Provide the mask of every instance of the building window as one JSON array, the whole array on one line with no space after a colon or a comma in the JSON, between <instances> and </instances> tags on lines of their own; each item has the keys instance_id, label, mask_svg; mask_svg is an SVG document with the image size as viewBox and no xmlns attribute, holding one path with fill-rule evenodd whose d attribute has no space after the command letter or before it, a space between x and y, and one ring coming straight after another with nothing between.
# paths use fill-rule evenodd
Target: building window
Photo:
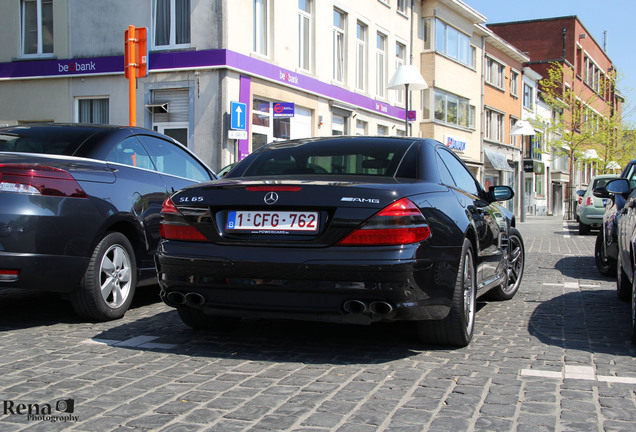
<instances>
[{"instance_id":1,"label":"building window","mask_svg":"<svg viewBox=\"0 0 636 432\"><path fill-rule=\"evenodd\" d=\"M334 10L333 17L333 79L340 82L344 82L345 56L345 23L346 15L342 12L338 10Z\"/></svg>"},{"instance_id":2,"label":"building window","mask_svg":"<svg viewBox=\"0 0 636 432\"><path fill-rule=\"evenodd\" d=\"M53 53L53 0L23 0L21 6L22 21L21 25L22 31L22 54L26 56L33 56Z\"/></svg>"},{"instance_id":3,"label":"building window","mask_svg":"<svg viewBox=\"0 0 636 432\"><path fill-rule=\"evenodd\" d=\"M191 39L190 10L190 0L155 0L155 14L154 21L155 27L154 47L176 47L190 44Z\"/></svg>"},{"instance_id":4,"label":"building window","mask_svg":"<svg viewBox=\"0 0 636 432\"><path fill-rule=\"evenodd\" d=\"M382 136L388 135L388 126L382 125L377 125L377 135Z\"/></svg>"},{"instance_id":5,"label":"building window","mask_svg":"<svg viewBox=\"0 0 636 432\"><path fill-rule=\"evenodd\" d=\"M366 75L367 67L366 54L367 26L359 22L357 24L356 49L356 88L359 90L366 90Z\"/></svg>"},{"instance_id":6,"label":"building window","mask_svg":"<svg viewBox=\"0 0 636 432\"><path fill-rule=\"evenodd\" d=\"M603 88L604 83L605 79L604 75L599 67L594 64L592 60L586 56L584 62L584 82L598 94L604 93Z\"/></svg>"},{"instance_id":7,"label":"building window","mask_svg":"<svg viewBox=\"0 0 636 432\"><path fill-rule=\"evenodd\" d=\"M387 36L383 34L378 32L376 40L376 92L378 96L383 97L385 96L386 80L386 50Z\"/></svg>"},{"instance_id":8,"label":"building window","mask_svg":"<svg viewBox=\"0 0 636 432\"><path fill-rule=\"evenodd\" d=\"M524 83L523 105L525 109L526 108L532 110L534 106L534 88L528 84Z\"/></svg>"},{"instance_id":9,"label":"building window","mask_svg":"<svg viewBox=\"0 0 636 432\"><path fill-rule=\"evenodd\" d=\"M397 3L397 8L398 12L403 13L401 14L406 14L406 10L407 8L406 4L406 0L398 0Z\"/></svg>"},{"instance_id":10,"label":"building window","mask_svg":"<svg viewBox=\"0 0 636 432\"><path fill-rule=\"evenodd\" d=\"M509 141L510 145L517 146L518 146L518 135L514 135L510 134L509 137ZM510 116L509 121L509 131L512 132L515 125L518 120L519 119L513 118L515 117Z\"/></svg>"},{"instance_id":11,"label":"building window","mask_svg":"<svg viewBox=\"0 0 636 432\"><path fill-rule=\"evenodd\" d=\"M310 70L311 44L311 14L312 0L298 0L299 12L299 60L298 67L305 70Z\"/></svg>"},{"instance_id":12,"label":"building window","mask_svg":"<svg viewBox=\"0 0 636 432\"><path fill-rule=\"evenodd\" d=\"M537 196L544 196L543 178L543 174L535 174L535 192Z\"/></svg>"},{"instance_id":13,"label":"building window","mask_svg":"<svg viewBox=\"0 0 636 432\"><path fill-rule=\"evenodd\" d=\"M356 135L367 135L368 133L368 123L364 121L360 120L356 120Z\"/></svg>"},{"instance_id":14,"label":"building window","mask_svg":"<svg viewBox=\"0 0 636 432\"><path fill-rule=\"evenodd\" d=\"M475 68L475 48L471 46L469 37L465 34L437 19L435 23L436 25L436 38L435 45L437 51L459 62L472 68Z\"/></svg>"},{"instance_id":15,"label":"building window","mask_svg":"<svg viewBox=\"0 0 636 432\"><path fill-rule=\"evenodd\" d=\"M254 0L253 7L253 51L264 56L268 55L268 0Z\"/></svg>"},{"instance_id":16,"label":"building window","mask_svg":"<svg viewBox=\"0 0 636 432\"><path fill-rule=\"evenodd\" d=\"M475 107L469 104L469 100L435 89L434 92L435 120L454 125L461 126L467 128L474 128L475 111Z\"/></svg>"},{"instance_id":17,"label":"building window","mask_svg":"<svg viewBox=\"0 0 636 432\"><path fill-rule=\"evenodd\" d=\"M505 66L492 58L486 57L486 66L485 81L490 84L500 89L504 90L504 82Z\"/></svg>"},{"instance_id":18,"label":"building window","mask_svg":"<svg viewBox=\"0 0 636 432\"><path fill-rule=\"evenodd\" d=\"M524 157L529 158L540 161L542 160L541 153L542 144L541 146L542 138L542 134L536 133L538 134L527 137L525 142Z\"/></svg>"},{"instance_id":19,"label":"building window","mask_svg":"<svg viewBox=\"0 0 636 432\"><path fill-rule=\"evenodd\" d=\"M431 50L431 45L432 35L431 37L432 22L433 22L431 18L422 18L420 26L418 32L419 37L424 43L424 50Z\"/></svg>"},{"instance_id":20,"label":"building window","mask_svg":"<svg viewBox=\"0 0 636 432\"><path fill-rule=\"evenodd\" d=\"M342 82L344 81L345 60L345 26L346 14L334 8L333 15L333 78L335 81Z\"/></svg>"},{"instance_id":21,"label":"building window","mask_svg":"<svg viewBox=\"0 0 636 432\"><path fill-rule=\"evenodd\" d=\"M336 114L332 114L332 135L344 135L348 134L346 124L346 120L345 116L340 115Z\"/></svg>"},{"instance_id":22,"label":"building window","mask_svg":"<svg viewBox=\"0 0 636 432\"><path fill-rule=\"evenodd\" d=\"M290 117L278 118L273 117L273 111L272 102L254 97L252 105L252 151L256 150L257 148L270 141L277 141L290 139L291 127Z\"/></svg>"},{"instance_id":23,"label":"building window","mask_svg":"<svg viewBox=\"0 0 636 432\"><path fill-rule=\"evenodd\" d=\"M398 71L399 67L405 64L406 56L406 47L404 44L397 42L396 47L395 70ZM404 90L397 90L397 104L404 104Z\"/></svg>"},{"instance_id":24,"label":"building window","mask_svg":"<svg viewBox=\"0 0 636 432\"><path fill-rule=\"evenodd\" d=\"M504 126L504 115L498 112L486 108L485 113L485 138L490 140L499 142L503 142Z\"/></svg>"},{"instance_id":25,"label":"building window","mask_svg":"<svg viewBox=\"0 0 636 432\"><path fill-rule=\"evenodd\" d=\"M510 79L510 94L513 96L518 97L519 91L518 93L519 85L519 73L515 71L511 70Z\"/></svg>"},{"instance_id":26,"label":"building window","mask_svg":"<svg viewBox=\"0 0 636 432\"><path fill-rule=\"evenodd\" d=\"M77 104L78 113L77 118L79 123L109 124L109 98L97 98L95 99L78 99L78 106Z\"/></svg>"}]
</instances>

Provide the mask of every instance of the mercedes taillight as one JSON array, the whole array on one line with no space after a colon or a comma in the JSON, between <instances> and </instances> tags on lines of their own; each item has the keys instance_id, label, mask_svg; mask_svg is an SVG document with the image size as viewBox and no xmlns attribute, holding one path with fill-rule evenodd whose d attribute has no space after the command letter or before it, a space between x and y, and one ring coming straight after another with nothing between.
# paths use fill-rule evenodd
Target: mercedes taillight
<instances>
[{"instance_id":1,"label":"mercedes taillight","mask_svg":"<svg viewBox=\"0 0 636 432\"><path fill-rule=\"evenodd\" d=\"M49 196L71 197L80 198L87 198L86 194L79 184L70 173L61 169L39 165L17 164L0 164L0 192L8 192Z\"/></svg>"},{"instance_id":2,"label":"mercedes taillight","mask_svg":"<svg viewBox=\"0 0 636 432\"><path fill-rule=\"evenodd\" d=\"M416 205L410 200L403 198L389 205L373 216L337 244L344 246L400 245L409 244L425 240L431 236L431 231L424 216Z\"/></svg>"},{"instance_id":3,"label":"mercedes taillight","mask_svg":"<svg viewBox=\"0 0 636 432\"><path fill-rule=\"evenodd\" d=\"M194 241L205 242L209 240L199 231L195 227L188 223L184 216L176 207L169 197L163 203L161 211L160 232L161 238L171 240Z\"/></svg>"}]
</instances>

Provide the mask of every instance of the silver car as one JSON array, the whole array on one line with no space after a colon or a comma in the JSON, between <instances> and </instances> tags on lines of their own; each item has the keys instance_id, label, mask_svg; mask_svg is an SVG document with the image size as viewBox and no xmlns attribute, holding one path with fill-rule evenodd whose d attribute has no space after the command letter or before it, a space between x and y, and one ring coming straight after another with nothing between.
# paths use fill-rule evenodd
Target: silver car
<instances>
[{"instance_id":1,"label":"silver car","mask_svg":"<svg viewBox=\"0 0 636 432\"><path fill-rule=\"evenodd\" d=\"M609 181L618 177L616 174L605 174L594 177L588 188L583 195L577 208L577 212L579 223L579 234L583 235L589 233L591 228L600 228L603 220L603 216L605 209L606 198L598 198L593 195L593 190L600 187L604 187Z\"/></svg>"}]
</instances>

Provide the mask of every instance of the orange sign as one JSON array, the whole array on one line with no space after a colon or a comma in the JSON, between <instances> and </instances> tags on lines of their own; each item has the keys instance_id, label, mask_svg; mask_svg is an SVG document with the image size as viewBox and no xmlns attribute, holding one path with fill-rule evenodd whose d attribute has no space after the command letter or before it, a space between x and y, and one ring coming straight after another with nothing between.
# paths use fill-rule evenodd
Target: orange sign
<instances>
[{"instance_id":1,"label":"orange sign","mask_svg":"<svg viewBox=\"0 0 636 432\"><path fill-rule=\"evenodd\" d=\"M125 54L124 58L125 74L126 78L129 78L129 69L133 67L135 68L135 78L146 77L148 74L148 60L147 27L137 28L133 26L129 26L129 29L125 31ZM129 59L132 57L134 58L134 63ZM131 56L131 51L134 53Z\"/></svg>"}]
</instances>

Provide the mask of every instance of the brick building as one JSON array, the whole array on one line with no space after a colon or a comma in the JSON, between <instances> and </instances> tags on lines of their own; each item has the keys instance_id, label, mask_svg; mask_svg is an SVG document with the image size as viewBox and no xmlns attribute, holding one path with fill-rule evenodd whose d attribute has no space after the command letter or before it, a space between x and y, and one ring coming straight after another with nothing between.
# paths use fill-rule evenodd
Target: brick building
<instances>
[{"instance_id":1,"label":"brick building","mask_svg":"<svg viewBox=\"0 0 636 432\"><path fill-rule=\"evenodd\" d=\"M623 100L615 87L616 69L601 45L595 40L575 15L535 20L488 24L488 28L501 37L529 55L530 59L526 64L545 78L552 63L561 65L572 73L566 73L563 86L584 105L581 110L583 122L591 127L598 127L599 122L621 112ZM589 160L582 158L574 165L573 184L569 184L569 167L552 154L548 182L553 199L548 202L549 207L556 208L559 197L573 197L572 190L585 188L594 174L596 163L607 164L611 161ZM531 158L529 154L525 153L523 158Z\"/></svg>"}]
</instances>

